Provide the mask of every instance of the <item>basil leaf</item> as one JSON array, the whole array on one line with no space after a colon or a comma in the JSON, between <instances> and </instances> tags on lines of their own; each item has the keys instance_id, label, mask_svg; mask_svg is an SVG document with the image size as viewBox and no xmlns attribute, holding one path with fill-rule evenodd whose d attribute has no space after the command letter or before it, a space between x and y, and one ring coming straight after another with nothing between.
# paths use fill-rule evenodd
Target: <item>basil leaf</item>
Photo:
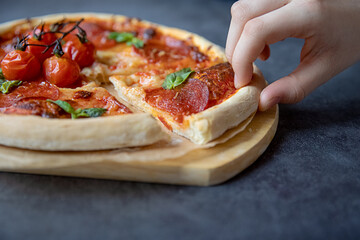
<instances>
[{"instance_id":1,"label":"basil leaf","mask_svg":"<svg viewBox=\"0 0 360 240\"><path fill-rule=\"evenodd\" d=\"M176 77L175 73L170 73L172 74L167 75L165 80L162 85L163 88L166 89L172 89L173 87L173 85L176 79Z\"/></svg>"},{"instance_id":2,"label":"basil leaf","mask_svg":"<svg viewBox=\"0 0 360 240\"><path fill-rule=\"evenodd\" d=\"M72 119L74 114L74 118L83 117L89 117L88 114L87 115L84 111L83 113L83 109L80 108L76 110L75 111L72 116Z\"/></svg>"},{"instance_id":3,"label":"basil leaf","mask_svg":"<svg viewBox=\"0 0 360 240\"><path fill-rule=\"evenodd\" d=\"M62 108L66 112L71 114L71 118L74 119L75 119L79 116L78 115L75 111L75 110L70 104L65 101L58 100L54 101L49 99L46 100L49 102L51 102L57 105Z\"/></svg>"},{"instance_id":4,"label":"basil leaf","mask_svg":"<svg viewBox=\"0 0 360 240\"><path fill-rule=\"evenodd\" d=\"M190 75L190 74L194 72L189 68L185 68L181 70L170 74L166 76L164 83L162 85L163 88L169 90L174 88L182 84Z\"/></svg>"},{"instance_id":5,"label":"basil leaf","mask_svg":"<svg viewBox=\"0 0 360 240\"><path fill-rule=\"evenodd\" d=\"M124 42L128 45L133 45L137 48L141 48L144 46L144 42L140 39L135 37L134 34L126 32L111 32L108 36L109 39L112 39L116 41L117 42Z\"/></svg>"},{"instance_id":6,"label":"basil leaf","mask_svg":"<svg viewBox=\"0 0 360 240\"><path fill-rule=\"evenodd\" d=\"M141 40L137 38L133 38L131 43L137 48L143 48L144 44L145 43Z\"/></svg>"},{"instance_id":7,"label":"basil leaf","mask_svg":"<svg viewBox=\"0 0 360 240\"><path fill-rule=\"evenodd\" d=\"M14 87L19 86L22 82L23 81L15 80L10 81L8 80L1 80L0 85L1 83L0 90L3 94L5 94L9 93L10 89Z\"/></svg>"},{"instance_id":8,"label":"basil leaf","mask_svg":"<svg viewBox=\"0 0 360 240\"><path fill-rule=\"evenodd\" d=\"M10 89L17 86L21 85L22 81L18 80L6 80L3 74L3 72L1 68L0 69L0 91L4 94L5 94L9 93Z\"/></svg>"},{"instance_id":9,"label":"basil leaf","mask_svg":"<svg viewBox=\"0 0 360 240\"><path fill-rule=\"evenodd\" d=\"M4 77L2 69L0 67L0 79L5 79L5 77Z\"/></svg>"},{"instance_id":10,"label":"basil leaf","mask_svg":"<svg viewBox=\"0 0 360 240\"><path fill-rule=\"evenodd\" d=\"M109 39L113 39L117 41L118 42L126 42L131 41L134 37L134 35L130 33L126 32L118 33L120 32L111 32L108 37Z\"/></svg>"},{"instance_id":11,"label":"basil leaf","mask_svg":"<svg viewBox=\"0 0 360 240\"><path fill-rule=\"evenodd\" d=\"M49 99L46 100L49 102L51 102L57 105L63 109L65 111L72 114L76 112L75 111L73 107L68 103L65 101L58 100L54 101Z\"/></svg>"},{"instance_id":12,"label":"basil leaf","mask_svg":"<svg viewBox=\"0 0 360 240\"><path fill-rule=\"evenodd\" d=\"M107 111L107 109L101 108L92 108L82 109L80 108L75 110L70 104L65 101L63 101L59 100L55 101L48 99L46 100L49 102L51 102L57 105L62 108L66 112L71 114L71 118L74 119L78 118L79 117L98 117L100 116Z\"/></svg>"},{"instance_id":13,"label":"basil leaf","mask_svg":"<svg viewBox=\"0 0 360 240\"><path fill-rule=\"evenodd\" d=\"M86 108L88 109L84 109L81 111L89 116L87 117L99 117L107 111L107 109L103 108Z\"/></svg>"}]
</instances>

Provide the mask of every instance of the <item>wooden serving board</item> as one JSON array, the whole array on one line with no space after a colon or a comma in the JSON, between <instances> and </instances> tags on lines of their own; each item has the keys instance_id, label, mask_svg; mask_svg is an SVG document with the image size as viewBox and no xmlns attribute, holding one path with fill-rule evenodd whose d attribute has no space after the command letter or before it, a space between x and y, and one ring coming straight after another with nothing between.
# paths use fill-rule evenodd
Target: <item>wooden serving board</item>
<instances>
[{"instance_id":1,"label":"wooden serving board","mask_svg":"<svg viewBox=\"0 0 360 240\"><path fill-rule=\"evenodd\" d=\"M236 175L254 162L267 148L275 134L278 122L278 108L277 106L265 112L257 112L251 123L241 132L231 139L224 143L211 148L194 150L178 158L174 158L160 161L132 161L124 162L114 161L114 156L116 159L116 153L111 154L111 156L104 151L97 152L47 153L19 149L0 146L0 171L53 175L108 179L160 183L190 185L207 186L221 183ZM72 158L82 160L66 166L37 167L36 162L37 158L44 158L44 156L49 158L48 161L58 162L71 156ZM25 160L31 162L31 167L19 168L16 163ZM82 161L88 157L89 161Z\"/></svg>"}]
</instances>

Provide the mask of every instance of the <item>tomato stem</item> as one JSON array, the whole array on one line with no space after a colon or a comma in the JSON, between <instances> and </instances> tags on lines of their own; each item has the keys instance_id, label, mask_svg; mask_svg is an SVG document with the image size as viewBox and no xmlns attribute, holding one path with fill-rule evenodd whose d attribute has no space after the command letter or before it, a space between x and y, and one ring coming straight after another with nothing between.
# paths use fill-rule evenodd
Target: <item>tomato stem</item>
<instances>
[{"instance_id":1,"label":"tomato stem","mask_svg":"<svg viewBox=\"0 0 360 240\"><path fill-rule=\"evenodd\" d=\"M39 44L30 44L27 42L29 35L24 36L20 40L18 37L17 44L13 47L17 50L25 51L27 46L39 46L46 47L42 54L46 53L50 48L54 47L53 54L59 57L64 55L62 48L62 42L65 37L76 29L80 32L76 35L79 39L81 43L85 43L88 41L86 36L86 32L78 25L85 19L81 19L78 21L67 21L66 23L64 18L62 21L52 24L49 31L44 31L44 22L41 26L40 33L36 35L36 30L38 26L33 30L33 34L36 40L41 40L43 35L51 33L59 33L63 35L55 40L55 41L48 45L44 44L45 45ZM65 32L61 31L65 26L74 23L76 24L69 30Z\"/></svg>"}]
</instances>

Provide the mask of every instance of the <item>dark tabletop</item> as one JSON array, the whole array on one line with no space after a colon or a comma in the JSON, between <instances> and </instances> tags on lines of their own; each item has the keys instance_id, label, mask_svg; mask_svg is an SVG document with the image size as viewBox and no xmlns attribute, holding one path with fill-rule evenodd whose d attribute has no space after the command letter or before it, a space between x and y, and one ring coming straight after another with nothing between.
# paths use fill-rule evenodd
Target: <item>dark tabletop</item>
<instances>
[{"instance_id":1,"label":"dark tabletop","mask_svg":"<svg viewBox=\"0 0 360 240\"><path fill-rule=\"evenodd\" d=\"M360 239L360 64L358 63L315 91L301 103L294 105L280 105L280 118L278 130L273 141L263 155L249 168L226 183L212 187L193 187L88 179L5 173L0 173L0 239L202 239ZM89 11L112 13L134 16L170 26L182 28L199 34L220 45L225 46L232 1L208 0L191 1L129 0L125 1L115 0L54 0L38 1L17 0L4 2L0 9L0 22L51 13ZM302 41L294 38L271 46L272 56L267 62L257 62L267 79L271 82L291 72L298 64Z\"/></svg>"}]
</instances>

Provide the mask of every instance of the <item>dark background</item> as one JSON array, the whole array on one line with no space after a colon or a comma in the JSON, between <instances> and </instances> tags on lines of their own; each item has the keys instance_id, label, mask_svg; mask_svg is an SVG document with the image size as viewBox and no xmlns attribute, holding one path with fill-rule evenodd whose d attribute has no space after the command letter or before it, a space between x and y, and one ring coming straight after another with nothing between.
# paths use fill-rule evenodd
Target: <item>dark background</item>
<instances>
[{"instance_id":1,"label":"dark background","mask_svg":"<svg viewBox=\"0 0 360 240\"><path fill-rule=\"evenodd\" d=\"M207 188L114 181L4 173L0 173L0 239L194 239L360 239L360 67L358 63L315 91L301 103L294 105L280 105L280 120L276 136L264 154L249 168L231 180L221 185ZM209 0L189 1L132 0L122 1L89 0L5 1L1 0L0 22L21 18L60 12L81 12L88 11L120 14L139 17L158 23L181 28L197 33L220 45L225 46L232 1ZM267 62L257 62L267 79L271 82L291 72L298 64L302 41L294 38L271 46L272 56Z\"/></svg>"}]
</instances>

